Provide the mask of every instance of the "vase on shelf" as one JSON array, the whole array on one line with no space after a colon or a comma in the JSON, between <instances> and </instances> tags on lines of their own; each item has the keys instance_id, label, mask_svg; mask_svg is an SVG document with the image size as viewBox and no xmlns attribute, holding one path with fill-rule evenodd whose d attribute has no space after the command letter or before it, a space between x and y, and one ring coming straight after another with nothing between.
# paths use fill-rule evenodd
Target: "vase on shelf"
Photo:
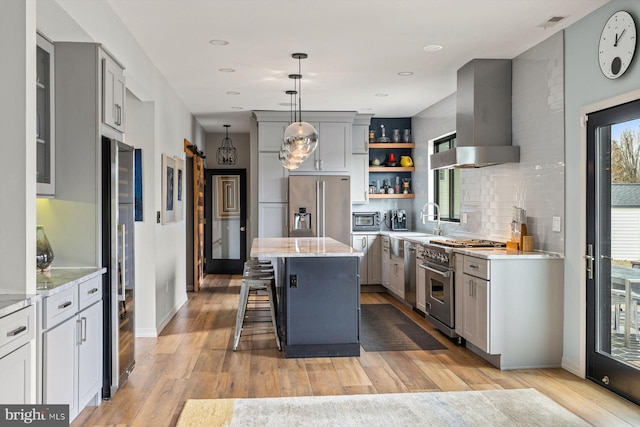
<instances>
[{"instance_id":1,"label":"vase on shelf","mask_svg":"<svg viewBox=\"0 0 640 427\"><path fill-rule=\"evenodd\" d=\"M37 225L36 243L37 249L36 257L36 261L37 269L41 272L46 271L50 266L54 258L54 254L51 246L49 241L47 237L43 226Z\"/></svg>"}]
</instances>

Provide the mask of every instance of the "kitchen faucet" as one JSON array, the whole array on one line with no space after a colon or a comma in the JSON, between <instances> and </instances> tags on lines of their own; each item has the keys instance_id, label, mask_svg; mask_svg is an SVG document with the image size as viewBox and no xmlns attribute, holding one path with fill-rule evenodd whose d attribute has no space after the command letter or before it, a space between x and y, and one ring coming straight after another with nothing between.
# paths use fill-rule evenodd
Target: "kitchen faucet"
<instances>
[{"instance_id":1,"label":"kitchen faucet","mask_svg":"<svg viewBox=\"0 0 640 427\"><path fill-rule=\"evenodd\" d=\"M431 205L435 207L435 213L434 218L437 222L436 227L433 231L433 235L442 235L442 230L440 227L440 220L439 205L433 202L428 202L423 205L420 212L421 218L422 223L425 224L425 219L427 219L430 215L426 213L426 208Z\"/></svg>"}]
</instances>

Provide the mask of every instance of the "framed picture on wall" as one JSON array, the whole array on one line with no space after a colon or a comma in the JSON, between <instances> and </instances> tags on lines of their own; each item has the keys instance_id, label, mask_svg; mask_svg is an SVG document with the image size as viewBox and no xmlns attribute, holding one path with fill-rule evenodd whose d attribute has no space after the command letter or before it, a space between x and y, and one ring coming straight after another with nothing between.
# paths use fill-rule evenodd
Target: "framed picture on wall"
<instances>
[{"instance_id":1,"label":"framed picture on wall","mask_svg":"<svg viewBox=\"0 0 640 427\"><path fill-rule=\"evenodd\" d=\"M175 221L175 203L176 199L175 188L176 183L175 172L175 159L167 154L162 154L162 213L161 218L163 224L171 223Z\"/></svg>"},{"instance_id":2,"label":"framed picture on wall","mask_svg":"<svg viewBox=\"0 0 640 427\"><path fill-rule=\"evenodd\" d=\"M142 165L142 149L134 149L134 193L135 221L143 221L143 198Z\"/></svg>"},{"instance_id":3,"label":"framed picture on wall","mask_svg":"<svg viewBox=\"0 0 640 427\"><path fill-rule=\"evenodd\" d=\"M175 181L174 190L175 188L174 194L175 198L174 203L174 219L176 222L184 220L184 160L175 157L175 170L174 177Z\"/></svg>"}]
</instances>

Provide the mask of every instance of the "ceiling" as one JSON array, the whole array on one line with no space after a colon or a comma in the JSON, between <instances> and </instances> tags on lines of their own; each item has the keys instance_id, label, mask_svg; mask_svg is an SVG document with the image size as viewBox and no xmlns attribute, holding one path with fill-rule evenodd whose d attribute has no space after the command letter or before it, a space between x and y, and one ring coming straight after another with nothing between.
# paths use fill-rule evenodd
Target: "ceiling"
<instances>
[{"instance_id":1,"label":"ceiling","mask_svg":"<svg viewBox=\"0 0 640 427\"><path fill-rule=\"evenodd\" d=\"M382 117L410 117L456 91L456 69L474 58L513 58L605 4L609 0L106 0L207 132L223 132L222 124L231 123L231 132L247 132L251 110L289 110L290 97L284 93L294 87L287 75L298 72L298 61L290 57L293 52L307 52L308 58L301 61L303 110L356 111ZM428 45L442 45L441 51L429 52L423 48ZM554 25L545 25L551 17L567 17ZM226 40L227 45L211 45L210 40ZM413 72L403 77L399 72ZM220 69L234 69L225 73Z\"/></svg>"}]
</instances>

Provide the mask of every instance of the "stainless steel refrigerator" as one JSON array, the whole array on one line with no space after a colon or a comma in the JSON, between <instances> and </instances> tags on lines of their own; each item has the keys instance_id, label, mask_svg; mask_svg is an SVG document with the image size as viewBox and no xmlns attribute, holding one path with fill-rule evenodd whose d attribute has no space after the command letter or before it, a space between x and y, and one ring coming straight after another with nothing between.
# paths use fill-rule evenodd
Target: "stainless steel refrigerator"
<instances>
[{"instance_id":1,"label":"stainless steel refrigerator","mask_svg":"<svg viewBox=\"0 0 640 427\"><path fill-rule=\"evenodd\" d=\"M135 284L134 277L134 148L114 139L102 137L102 266L108 268L103 280L104 323L103 398L109 399L129 376L135 364L134 351Z\"/></svg>"},{"instance_id":2,"label":"stainless steel refrigerator","mask_svg":"<svg viewBox=\"0 0 640 427\"><path fill-rule=\"evenodd\" d=\"M289 237L330 237L351 247L350 233L351 229L351 214L350 181L349 176L336 176L324 175L310 176L295 175L289 177Z\"/></svg>"}]
</instances>

